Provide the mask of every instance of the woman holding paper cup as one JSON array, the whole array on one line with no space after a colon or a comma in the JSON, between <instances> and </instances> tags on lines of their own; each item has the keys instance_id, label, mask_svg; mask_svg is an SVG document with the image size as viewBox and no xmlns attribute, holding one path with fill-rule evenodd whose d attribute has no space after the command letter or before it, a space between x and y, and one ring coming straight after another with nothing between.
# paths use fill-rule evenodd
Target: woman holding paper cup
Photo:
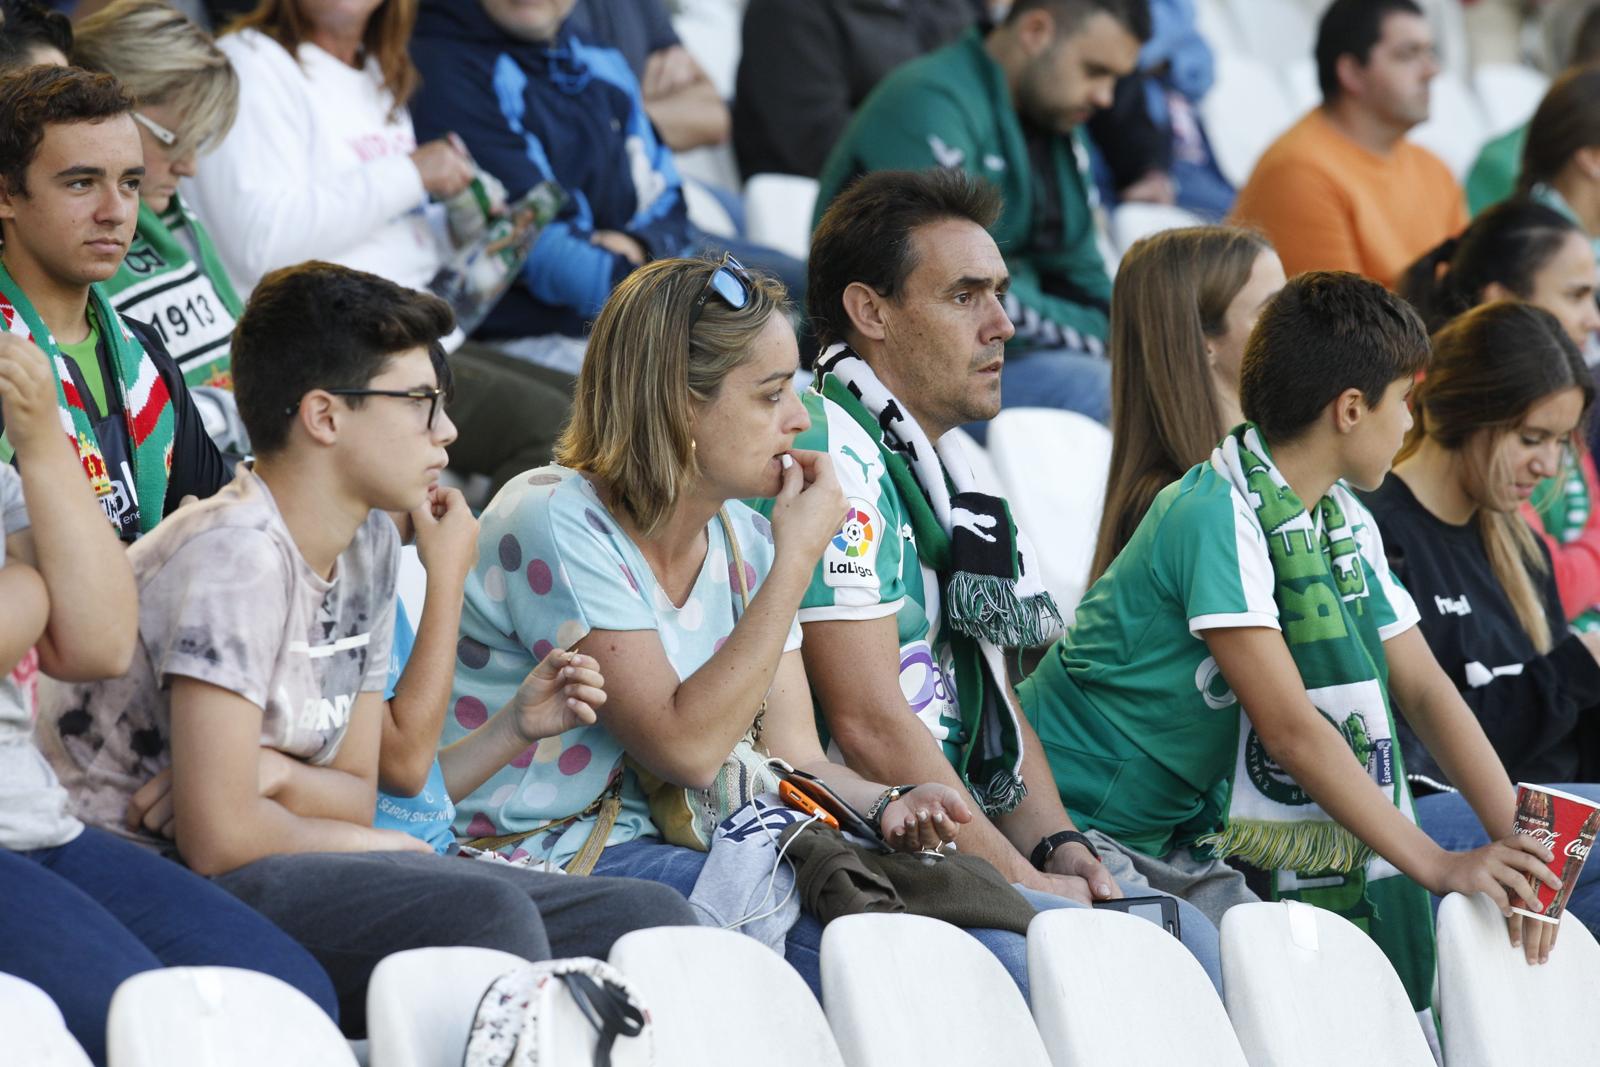
<instances>
[{"instance_id":1,"label":"woman holding paper cup","mask_svg":"<svg viewBox=\"0 0 1600 1067\"><path fill-rule=\"evenodd\" d=\"M1600 799L1600 695L1600 635L1571 633L1567 625L1548 553L1518 510L1538 485L1565 470L1595 390L1577 346L1553 314L1525 303L1502 300L1469 311L1435 334L1432 362L1414 394L1415 424L1389 478L1367 501L1378 522L1392 566L1421 609L1421 628L1435 657L1459 688L1513 780L1544 783L1584 798ZM1400 737L1422 827L1446 849L1475 848L1489 840L1478 818L1419 739L1401 724ZM1567 906L1592 929L1600 929L1600 866L1586 868Z\"/></svg>"}]
</instances>

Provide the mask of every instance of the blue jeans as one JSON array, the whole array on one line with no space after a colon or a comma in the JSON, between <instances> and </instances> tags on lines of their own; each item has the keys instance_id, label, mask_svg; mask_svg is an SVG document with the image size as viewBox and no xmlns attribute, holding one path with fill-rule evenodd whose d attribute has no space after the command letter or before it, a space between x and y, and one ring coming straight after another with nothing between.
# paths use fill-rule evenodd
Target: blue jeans
<instances>
[{"instance_id":1,"label":"blue jeans","mask_svg":"<svg viewBox=\"0 0 1600 1067\"><path fill-rule=\"evenodd\" d=\"M1442 793L1418 798L1416 808L1421 828L1440 846L1451 851L1462 851L1477 848L1489 843L1488 835L1464 797L1459 794ZM1600 862L1592 864L1586 862L1580 873L1577 884L1566 907L1593 933L1600 935ZM1562 783L1551 787L1600 803L1600 783ZM1436 897L1434 903L1436 910L1440 899Z\"/></svg>"},{"instance_id":2,"label":"blue jeans","mask_svg":"<svg viewBox=\"0 0 1600 1067\"><path fill-rule=\"evenodd\" d=\"M76 839L59 847L20 852L0 850L0 970L38 985L56 1001L71 1032L98 1065L106 1061L106 1022L110 999L120 983L134 974L167 966L230 966L271 974L305 993L334 1019L338 1018L334 989L326 973L305 949L255 911L181 865L95 828L86 828Z\"/></svg>"},{"instance_id":3,"label":"blue jeans","mask_svg":"<svg viewBox=\"0 0 1600 1067\"><path fill-rule=\"evenodd\" d=\"M1049 349L1006 355L1001 374L1002 408L1041 407L1074 411L1104 424L1109 424L1111 367L1107 358L1080 351ZM986 445L987 422L973 422L963 427L981 444Z\"/></svg>"},{"instance_id":4,"label":"blue jeans","mask_svg":"<svg viewBox=\"0 0 1600 1067\"><path fill-rule=\"evenodd\" d=\"M646 839L606 848L592 873L597 875L634 877L664 883L688 897L692 893L707 854ZM821 988L819 953L823 926L816 917L803 911L788 936L784 956L819 997ZM1180 900L1180 921L1184 944L1190 948L1220 991L1221 980L1219 940L1216 929L1200 911ZM1015 932L975 927L966 931L992 952L1015 981L1025 1000L1030 996L1026 937ZM1038 910L1083 906L1069 900L1019 887L1025 898Z\"/></svg>"}]
</instances>

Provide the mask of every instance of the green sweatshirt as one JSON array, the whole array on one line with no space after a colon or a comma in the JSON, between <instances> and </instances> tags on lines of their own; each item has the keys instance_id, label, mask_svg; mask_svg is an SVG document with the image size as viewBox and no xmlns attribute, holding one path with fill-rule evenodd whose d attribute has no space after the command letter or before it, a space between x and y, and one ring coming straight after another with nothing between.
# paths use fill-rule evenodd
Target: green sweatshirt
<instances>
[{"instance_id":1,"label":"green sweatshirt","mask_svg":"<svg viewBox=\"0 0 1600 1067\"><path fill-rule=\"evenodd\" d=\"M1082 134L1048 135L1047 149L1059 200L1059 233L1036 233L1038 199L1024 126L1013 104L1004 72L987 54L982 33L976 29L946 47L900 67L882 81L866 99L830 155L821 175L814 225L839 191L857 176L874 170L956 167L994 182L1004 196L1003 212L991 231L1013 277L1007 309L1016 327L1013 349L1067 346L1103 350L1112 282L1101 246L1094 189Z\"/></svg>"}]
</instances>

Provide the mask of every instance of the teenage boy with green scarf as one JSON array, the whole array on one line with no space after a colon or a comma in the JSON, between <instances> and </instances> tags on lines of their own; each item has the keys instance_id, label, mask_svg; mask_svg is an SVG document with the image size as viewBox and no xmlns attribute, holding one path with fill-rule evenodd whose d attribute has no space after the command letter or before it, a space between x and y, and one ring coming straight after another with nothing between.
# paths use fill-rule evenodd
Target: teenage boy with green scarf
<instances>
[{"instance_id":1,"label":"teenage boy with green scarf","mask_svg":"<svg viewBox=\"0 0 1600 1067\"><path fill-rule=\"evenodd\" d=\"M70 68L32 67L0 80L0 329L32 340L53 358L63 430L72 439L102 508L125 541L146 533L187 496L209 497L228 480L228 469L208 436L179 370L153 329L117 314L99 284L114 276L134 235L144 162L131 99L113 78ZM10 461L14 451L0 426L0 461Z\"/></svg>"},{"instance_id":2,"label":"teenage boy with green scarf","mask_svg":"<svg viewBox=\"0 0 1600 1067\"><path fill-rule=\"evenodd\" d=\"M981 492L948 431L971 420L992 418L1000 408L999 368L1013 328L1001 305L1010 275L989 230L1001 207L994 187L958 170L875 171L845 191L825 213L816 231L809 261L808 317L825 348L814 387L803 396L812 423L795 447L828 452L850 505L844 522L820 563L801 605L805 660L822 719L819 726L852 768L886 782L937 781L972 793L976 815L963 829L961 849L988 861L1039 907L1082 905L1123 895L1117 881L1063 809L1043 751L1011 695L1002 649L1042 644L1060 629L1060 614L1035 577L1031 545L1012 522L1004 500ZM1180 902L1183 939L1215 979L1219 976L1216 930L1199 911Z\"/></svg>"},{"instance_id":3,"label":"teenage boy with green scarf","mask_svg":"<svg viewBox=\"0 0 1600 1067\"><path fill-rule=\"evenodd\" d=\"M1486 892L1508 917L1513 944L1524 941L1529 962L1547 959L1551 925L1511 915L1511 897L1531 898L1530 876L1555 884L1544 848L1513 834L1514 791L1488 740L1420 635L1416 607L1388 570L1377 526L1352 491L1379 485L1412 422L1406 397L1429 352L1425 329L1409 306L1378 284L1353 274L1317 272L1297 276L1263 311L1242 359L1241 400L1248 422L1230 432L1211 456L1160 493L1128 545L1079 605L1074 624L1017 692L1040 734L1068 810L1152 880L1198 878L1231 855L1265 871L1273 899L1298 899L1337 911L1367 931L1389 955L1419 1012L1430 1004L1434 957L1429 892ZM1394 730L1391 701L1458 785L1494 841L1472 852L1447 853L1418 829ZM1217 921L1231 901L1220 895L1199 902Z\"/></svg>"}]
</instances>

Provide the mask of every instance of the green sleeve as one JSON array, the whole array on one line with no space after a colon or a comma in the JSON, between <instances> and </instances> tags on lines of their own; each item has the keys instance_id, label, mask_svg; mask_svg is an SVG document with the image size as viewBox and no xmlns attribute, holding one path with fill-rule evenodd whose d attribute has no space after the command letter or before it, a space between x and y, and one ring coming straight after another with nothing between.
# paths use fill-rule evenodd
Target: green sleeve
<instances>
[{"instance_id":1,"label":"green sleeve","mask_svg":"<svg viewBox=\"0 0 1600 1067\"><path fill-rule=\"evenodd\" d=\"M813 228L837 193L854 178L868 172L898 169L918 170L933 166L954 167L977 173L972 163L981 155L980 136L966 108L953 94L919 79L889 78L867 99L831 152L819 178L820 189L813 218Z\"/></svg>"}]
</instances>

